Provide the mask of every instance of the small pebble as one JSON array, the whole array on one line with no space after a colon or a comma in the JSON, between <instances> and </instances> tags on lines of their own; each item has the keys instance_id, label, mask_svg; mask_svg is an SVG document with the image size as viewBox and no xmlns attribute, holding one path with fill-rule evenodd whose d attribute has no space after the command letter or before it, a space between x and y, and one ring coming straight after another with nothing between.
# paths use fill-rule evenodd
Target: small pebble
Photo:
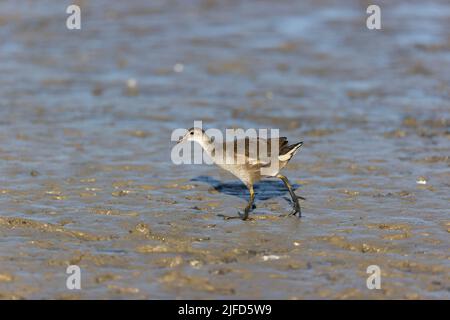
<instances>
[{"instance_id":1,"label":"small pebble","mask_svg":"<svg viewBox=\"0 0 450 320\"><path fill-rule=\"evenodd\" d=\"M174 72L179 73L183 72L184 70L184 65L180 63L176 63L178 64L175 64L173 68Z\"/></svg>"},{"instance_id":2,"label":"small pebble","mask_svg":"<svg viewBox=\"0 0 450 320\"><path fill-rule=\"evenodd\" d=\"M33 169L30 173L31 176L35 177L39 175L40 173L38 171L34 170Z\"/></svg>"},{"instance_id":3,"label":"small pebble","mask_svg":"<svg viewBox=\"0 0 450 320\"><path fill-rule=\"evenodd\" d=\"M138 93L138 84L136 79L132 78L131 78L127 80L126 85L126 94L132 96L137 95Z\"/></svg>"},{"instance_id":4,"label":"small pebble","mask_svg":"<svg viewBox=\"0 0 450 320\"><path fill-rule=\"evenodd\" d=\"M427 180L423 177L419 177L416 182L418 184L425 185L427 184Z\"/></svg>"}]
</instances>

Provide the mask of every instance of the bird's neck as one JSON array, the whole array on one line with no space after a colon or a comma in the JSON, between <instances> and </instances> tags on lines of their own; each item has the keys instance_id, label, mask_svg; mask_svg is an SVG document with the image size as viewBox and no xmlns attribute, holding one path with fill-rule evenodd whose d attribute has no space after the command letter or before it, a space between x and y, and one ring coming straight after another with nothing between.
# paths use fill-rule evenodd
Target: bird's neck
<instances>
[{"instance_id":1,"label":"bird's neck","mask_svg":"<svg viewBox=\"0 0 450 320\"><path fill-rule=\"evenodd\" d=\"M200 140L197 140L197 141L206 153L210 156L211 156L215 147L213 142L208 138L210 137L204 137Z\"/></svg>"}]
</instances>

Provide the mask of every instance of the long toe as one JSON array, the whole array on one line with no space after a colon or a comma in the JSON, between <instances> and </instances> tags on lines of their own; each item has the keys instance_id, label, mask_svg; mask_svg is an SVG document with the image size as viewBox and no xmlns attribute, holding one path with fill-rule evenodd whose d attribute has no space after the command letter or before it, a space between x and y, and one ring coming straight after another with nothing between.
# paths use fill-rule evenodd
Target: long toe
<instances>
[{"instance_id":1,"label":"long toe","mask_svg":"<svg viewBox=\"0 0 450 320\"><path fill-rule=\"evenodd\" d=\"M252 218L249 218L247 209L246 211L245 209L244 213L238 212L238 215L236 216L230 216L221 214L217 215L221 217L225 220L229 220L240 219L244 221L248 220L252 220Z\"/></svg>"},{"instance_id":2,"label":"long toe","mask_svg":"<svg viewBox=\"0 0 450 320\"><path fill-rule=\"evenodd\" d=\"M249 208L245 208L244 213L242 214L239 212L238 211L239 216L243 221L248 220L249 213L250 209Z\"/></svg>"},{"instance_id":3,"label":"long toe","mask_svg":"<svg viewBox=\"0 0 450 320\"><path fill-rule=\"evenodd\" d=\"M225 220L239 219L243 219L242 218L240 214L237 216L231 216L220 214L218 216L223 218Z\"/></svg>"},{"instance_id":4,"label":"long toe","mask_svg":"<svg viewBox=\"0 0 450 320\"><path fill-rule=\"evenodd\" d=\"M223 220L241 219L240 215L238 216L230 216L223 214L219 214L216 216L223 218Z\"/></svg>"},{"instance_id":5,"label":"long toe","mask_svg":"<svg viewBox=\"0 0 450 320\"><path fill-rule=\"evenodd\" d=\"M301 209L299 205L294 205L293 209L289 215L290 216L295 215L293 216L297 215L298 212L299 216L300 219L301 215Z\"/></svg>"}]
</instances>

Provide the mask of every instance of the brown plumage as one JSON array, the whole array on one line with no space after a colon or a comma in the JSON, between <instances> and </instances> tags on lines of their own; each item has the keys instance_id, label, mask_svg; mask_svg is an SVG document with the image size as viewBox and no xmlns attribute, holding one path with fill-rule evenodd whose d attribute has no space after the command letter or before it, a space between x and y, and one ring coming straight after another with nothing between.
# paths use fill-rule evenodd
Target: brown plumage
<instances>
[{"instance_id":1,"label":"brown plumage","mask_svg":"<svg viewBox=\"0 0 450 320\"><path fill-rule=\"evenodd\" d=\"M236 176L246 185L250 192L250 199L243 213L240 217L245 221L248 217L249 212L252 208L254 200L254 195L253 184L265 177L276 177L281 179L289 191L294 204L294 208L290 215L296 215L298 212L301 217L301 209L299 203L299 197L296 196L287 178L279 173L296 153L303 143L301 142L290 145L286 137L274 138L268 139L256 138L234 139L234 141L215 144L206 134L203 130L196 128L191 128L179 142L186 141L194 141L199 143L207 154L212 158L215 164ZM260 146L265 146L266 152L260 150ZM227 219L236 217L226 217Z\"/></svg>"}]
</instances>

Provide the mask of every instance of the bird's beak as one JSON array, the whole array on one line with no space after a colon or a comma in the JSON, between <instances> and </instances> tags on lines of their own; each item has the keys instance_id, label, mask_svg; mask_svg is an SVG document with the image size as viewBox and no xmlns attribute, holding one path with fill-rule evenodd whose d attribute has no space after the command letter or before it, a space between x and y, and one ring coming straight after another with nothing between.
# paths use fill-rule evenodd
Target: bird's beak
<instances>
[{"instance_id":1,"label":"bird's beak","mask_svg":"<svg viewBox=\"0 0 450 320\"><path fill-rule=\"evenodd\" d=\"M178 144L182 142L183 141L183 137L181 137L177 142L176 144Z\"/></svg>"}]
</instances>

